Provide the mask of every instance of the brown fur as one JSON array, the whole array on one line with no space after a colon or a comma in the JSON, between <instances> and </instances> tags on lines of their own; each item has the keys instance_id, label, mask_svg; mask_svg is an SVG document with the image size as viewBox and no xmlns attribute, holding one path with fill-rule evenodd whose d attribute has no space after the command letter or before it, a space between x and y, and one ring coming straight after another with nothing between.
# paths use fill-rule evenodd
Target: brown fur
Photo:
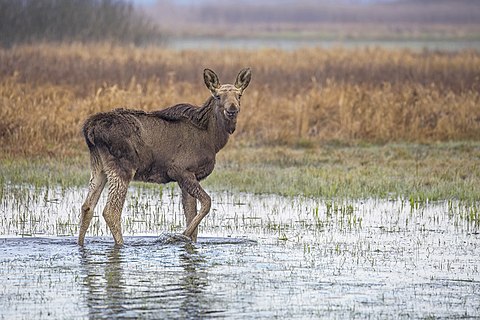
<instances>
[{"instance_id":1,"label":"brown fur","mask_svg":"<svg viewBox=\"0 0 480 320\"><path fill-rule=\"evenodd\" d=\"M240 97L250 81L250 69L243 69L237 77L235 85L220 85L217 75L207 68L204 72L204 80L212 95L201 107L185 104L179 104L160 111L148 112L138 110L118 109L108 112L95 114L86 120L83 127L84 136L91 155L91 176L88 195L82 207L82 216L78 244L83 245L85 235L93 215L93 211L107 180L109 185L107 202L103 215L113 235L116 244L123 244L121 228L121 212L130 180L135 180L158 183L177 182L182 190L182 201L187 222L187 227L183 234L195 241L197 236L197 228L200 222L210 210L211 201L209 196L198 183L214 170L216 153L227 143L229 135L235 131L237 115L240 109ZM197 214L197 199L202 206Z\"/></svg>"}]
</instances>

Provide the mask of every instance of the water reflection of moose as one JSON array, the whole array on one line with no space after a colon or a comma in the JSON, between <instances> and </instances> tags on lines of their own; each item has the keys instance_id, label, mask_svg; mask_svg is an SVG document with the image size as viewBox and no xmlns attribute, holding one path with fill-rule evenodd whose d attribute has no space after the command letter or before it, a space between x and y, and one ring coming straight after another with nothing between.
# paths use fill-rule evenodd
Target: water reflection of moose
<instances>
[{"instance_id":1,"label":"water reflection of moose","mask_svg":"<svg viewBox=\"0 0 480 320\"><path fill-rule=\"evenodd\" d=\"M169 246L149 248L148 246L111 247L97 246L80 248L80 259L82 268L81 279L83 284L84 302L88 307L88 316L93 319L100 318L152 318L170 318L174 315L183 318L198 318L216 311L210 309L213 303L204 293L207 287L207 273L202 267L205 263L204 258L191 244L187 243L181 246ZM143 260L147 249L149 260ZM152 248L154 257L161 258L161 261L152 259ZM131 259L135 254L138 259ZM146 268L149 276L145 277Z\"/></svg>"},{"instance_id":2,"label":"water reflection of moose","mask_svg":"<svg viewBox=\"0 0 480 320\"><path fill-rule=\"evenodd\" d=\"M81 222L78 243L83 246L85 236L101 193L108 181L108 196L103 215L117 245L124 244L121 228L121 214L129 183L133 180L158 183L177 182L182 190L182 201L187 223L184 235L196 241L198 231L197 227L210 210L211 199L198 182L208 176L214 169L216 153L225 146L230 135L235 131L241 96L251 79L251 72L248 67L239 72L234 85L228 84L221 85L216 74L210 69L204 69L204 81L212 96L200 107L187 104L179 104L160 111L151 112L123 109L116 109L110 112L96 114L87 119L83 128L84 136L90 152L91 166L91 175L88 195L82 207ZM197 214L197 199L202 206Z\"/></svg>"}]
</instances>

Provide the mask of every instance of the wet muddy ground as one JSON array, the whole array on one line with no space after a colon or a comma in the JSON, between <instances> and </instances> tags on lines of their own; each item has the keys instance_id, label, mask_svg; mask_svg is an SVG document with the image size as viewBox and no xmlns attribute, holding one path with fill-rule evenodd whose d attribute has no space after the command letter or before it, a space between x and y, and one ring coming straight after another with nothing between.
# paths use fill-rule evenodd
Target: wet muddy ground
<instances>
[{"instance_id":1,"label":"wet muddy ground","mask_svg":"<svg viewBox=\"0 0 480 320\"><path fill-rule=\"evenodd\" d=\"M288 198L272 195L212 193L212 211L202 223L197 244L183 243L166 244L159 235L163 233L180 233L185 226L178 189L168 187L156 188L131 187L123 213L125 245L119 249L115 247L101 215L105 199L101 199L84 247L77 247L76 239L79 211L86 189L36 188L30 186L4 185L0 202L0 319L65 318L73 319L100 318L278 318L435 318L480 317L480 239L477 203L416 201L412 199L364 200Z\"/></svg>"}]
</instances>

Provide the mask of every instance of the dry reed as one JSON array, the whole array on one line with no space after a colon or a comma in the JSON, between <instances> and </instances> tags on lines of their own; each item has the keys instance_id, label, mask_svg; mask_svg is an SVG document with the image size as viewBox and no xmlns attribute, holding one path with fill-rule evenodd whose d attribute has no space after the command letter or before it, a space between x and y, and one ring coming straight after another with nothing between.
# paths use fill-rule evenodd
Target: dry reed
<instances>
[{"instance_id":1,"label":"dry reed","mask_svg":"<svg viewBox=\"0 0 480 320\"><path fill-rule=\"evenodd\" d=\"M86 149L80 131L81 124L89 114L118 107L127 107L148 110L160 109L178 102L202 103L209 94L202 81L202 70L206 67L214 69L223 81L231 81L241 67L250 66L253 70L253 80L243 99L238 128L233 138L234 142L251 145L309 145L330 141L368 141L372 142L411 141L424 142L454 140L478 140L480 136L480 53L475 51L445 52L394 50L371 48L351 50L339 48L323 49L236 51L231 50L177 51L151 47L143 48L116 46L107 44L85 45L78 44L60 45L37 44L0 50L0 131L1 155L24 156L40 155L71 156L84 153Z\"/></svg>"}]
</instances>

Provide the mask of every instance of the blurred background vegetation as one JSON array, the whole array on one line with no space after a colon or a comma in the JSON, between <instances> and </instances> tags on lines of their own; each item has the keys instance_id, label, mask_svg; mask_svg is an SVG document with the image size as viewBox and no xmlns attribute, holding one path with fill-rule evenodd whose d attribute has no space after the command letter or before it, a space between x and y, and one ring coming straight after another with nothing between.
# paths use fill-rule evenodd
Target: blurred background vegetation
<instances>
[{"instance_id":1,"label":"blurred background vegetation","mask_svg":"<svg viewBox=\"0 0 480 320\"><path fill-rule=\"evenodd\" d=\"M478 51L441 52L363 48L354 50L339 48L306 48L290 51L277 49L245 50L174 50L165 48L121 46L110 44L34 44L0 50L0 141L4 154L24 156L41 155L71 155L86 151L81 132L81 125L88 115L121 107L146 110L158 110L174 104L184 102L201 104L210 96L202 80L203 69L209 67L218 72L221 82L232 83L241 67L250 66L253 71L253 79L243 98L238 127L229 145L262 146L313 147L332 142L355 143L424 142L478 140L480 135L480 55Z\"/></svg>"},{"instance_id":2,"label":"blurred background vegetation","mask_svg":"<svg viewBox=\"0 0 480 320\"><path fill-rule=\"evenodd\" d=\"M184 36L249 37L267 37L319 39L326 39L339 41L357 39L397 40L402 39L417 40L440 39L462 39L466 40L479 39L480 2L476 0L329 0L246 0L242 1L228 0L217 1L209 0L157 0L148 2L146 13L166 32L174 37L180 35Z\"/></svg>"},{"instance_id":3,"label":"blurred background vegetation","mask_svg":"<svg viewBox=\"0 0 480 320\"><path fill-rule=\"evenodd\" d=\"M142 44L161 41L162 37L158 27L142 14L130 3L118 0L0 0L0 42L2 46L10 46L17 43L29 43L43 41L55 42L90 41L110 41L126 43Z\"/></svg>"},{"instance_id":4,"label":"blurred background vegetation","mask_svg":"<svg viewBox=\"0 0 480 320\"><path fill-rule=\"evenodd\" d=\"M85 118L92 113L120 107L148 110L157 110L179 102L200 104L209 96L202 79L202 68L213 68L224 82L231 82L242 67L251 66L254 80L243 99L238 128L230 144L252 146L316 147L326 143L361 143L477 141L480 137L480 53L475 44L480 34L480 2L471 0L397 1L260 0L256 1L158 0L145 3L114 0L0 0L0 132L1 154L8 156L67 156L87 153L80 128ZM405 37L423 45L422 37L437 37L435 41L452 43L448 50L405 46L405 41L394 47L388 45ZM283 41L297 37L306 37L309 41L294 44L286 49L264 45L267 34ZM170 45L174 38L181 39L197 36L196 47L180 48ZM244 42L245 48L227 48L237 36L262 39L250 47L251 42ZM207 35L225 39L226 46L209 46L201 39ZM314 40L323 37L344 40L339 46L324 45ZM385 38L381 43L355 42L358 37ZM459 38L465 40L462 47L457 47ZM356 44L349 47L348 40Z\"/></svg>"},{"instance_id":5,"label":"blurred background vegetation","mask_svg":"<svg viewBox=\"0 0 480 320\"><path fill-rule=\"evenodd\" d=\"M245 0L240 2L231 0L216 1L211 0L6 0L0 0L0 45L5 46L21 43L30 43L42 41L55 42L95 42L106 41L139 45L165 43L166 39L184 41L189 38L256 38L264 41L269 38L282 39L303 39L312 41L325 40L343 43L354 40L405 40L474 41L478 44L480 40L480 3L475 0L425 0L421 1L405 0L296 0ZM196 41L195 46L204 46Z\"/></svg>"},{"instance_id":6,"label":"blurred background vegetation","mask_svg":"<svg viewBox=\"0 0 480 320\"><path fill-rule=\"evenodd\" d=\"M211 183L233 190L289 194L369 196L408 195L413 199L440 198L478 199L480 146L480 2L476 0L245 0L240 2L236 0L0 0L0 182L49 182L86 185L88 178L88 151L81 132L82 123L91 114L120 107L152 111L183 102L202 104L209 95L202 78L203 67L214 68L222 82L232 82L240 69L246 66L252 67L253 79L243 98L237 130L219 156Z\"/></svg>"}]
</instances>

